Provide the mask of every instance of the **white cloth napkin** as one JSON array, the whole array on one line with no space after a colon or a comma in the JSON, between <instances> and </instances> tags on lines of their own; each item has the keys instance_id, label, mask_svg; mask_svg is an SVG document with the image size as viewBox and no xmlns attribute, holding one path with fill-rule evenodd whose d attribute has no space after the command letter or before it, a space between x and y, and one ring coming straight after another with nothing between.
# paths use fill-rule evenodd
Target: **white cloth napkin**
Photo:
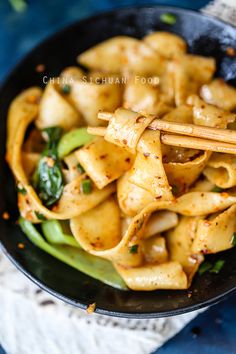
<instances>
[{"instance_id":1,"label":"white cloth napkin","mask_svg":"<svg viewBox=\"0 0 236 354\"><path fill-rule=\"evenodd\" d=\"M195 312L170 318L143 320L119 319L95 314L89 315L84 311L63 303L40 289L30 281L11 265L4 255L0 253L0 342L8 354L117 354L148 354L161 346L170 338L178 332L200 312ZM229 22L236 24L236 0L216 0L205 7L203 12L217 16Z\"/></svg>"},{"instance_id":2,"label":"white cloth napkin","mask_svg":"<svg viewBox=\"0 0 236 354\"><path fill-rule=\"evenodd\" d=\"M236 0L214 0L209 3L206 7L202 9L202 12L211 15L215 16L221 19L234 25L236 25Z\"/></svg>"},{"instance_id":3,"label":"white cloth napkin","mask_svg":"<svg viewBox=\"0 0 236 354\"><path fill-rule=\"evenodd\" d=\"M0 254L0 342L9 354L116 354L139 354L150 353L179 331L192 319L196 316L196 312L171 318L144 320L121 319L95 314L89 315L84 311L64 303L41 290L16 269L3 254Z\"/></svg>"}]
</instances>

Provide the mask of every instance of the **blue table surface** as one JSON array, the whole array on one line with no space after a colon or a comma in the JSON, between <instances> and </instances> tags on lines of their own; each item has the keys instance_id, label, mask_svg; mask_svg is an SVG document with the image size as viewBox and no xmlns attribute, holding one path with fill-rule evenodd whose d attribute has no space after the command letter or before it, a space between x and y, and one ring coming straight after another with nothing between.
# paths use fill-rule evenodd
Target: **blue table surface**
<instances>
[{"instance_id":1,"label":"blue table surface","mask_svg":"<svg viewBox=\"0 0 236 354\"><path fill-rule=\"evenodd\" d=\"M51 0L47 1L37 0L29 0L27 10L23 13L18 13L13 11L6 0L0 0L0 41L1 45L0 64L0 84L7 74L22 57L41 41L59 29L77 20L91 15L95 13L105 11L119 7L145 4L161 4L179 6L196 10L207 4L208 0L170 0L156 1L150 0L146 1L136 0L102 0L98 1L90 0ZM207 310L207 311L200 315L188 325L178 334L157 351L155 354L180 354L184 353L199 354L236 354L236 343L235 339L236 327L236 296L231 297ZM0 345L0 354L5 354L4 349Z\"/></svg>"}]
</instances>

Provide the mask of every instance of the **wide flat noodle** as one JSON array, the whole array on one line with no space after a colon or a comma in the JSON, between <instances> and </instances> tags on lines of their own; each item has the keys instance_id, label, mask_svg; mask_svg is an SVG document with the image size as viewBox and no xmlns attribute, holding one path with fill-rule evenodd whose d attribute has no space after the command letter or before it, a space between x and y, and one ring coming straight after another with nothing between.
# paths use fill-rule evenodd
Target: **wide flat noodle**
<instances>
[{"instance_id":1,"label":"wide flat noodle","mask_svg":"<svg viewBox=\"0 0 236 354\"><path fill-rule=\"evenodd\" d=\"M120 242L114 247L110 249L99 251L92 245L88 238L85 239L79 232L80 222L80 216L72 218L70 224L73 235L82 246L91 254L105 258L127 267L137 267L143 265L143 253L140 245L144 237L145 228L150 216L154 211L163 210L170 210L183 215L192 216L203 216L208 214L223 210L235 203L236 203L236 196L231 196L224 193L202 192L192 192L184 195L173 202L169 201L155 202L148 205L138 214L134 217L129 225L127 230ZM135 252L133 252L133 248L135 245Z\"/></svg>"},{"instance_id":2,"label":"wide flat noodle","mask_svg":"<svg viewBox=\"0 0 236 354\"><path fill-rule=\"evenodd\" d=\"M107 72L96 70L92 70L87 73L86 80L97 84L102 84L107 83L112 84L114 83L119 85L120 84L121 84L121 88L123 88L123 84L127 83L126 82L127 77L122 75L122 73L115 73Z\"/></svg>"},{"instance_id":3,"label":"wide flat noodle","mask_svg":"<svg viewBox=\"0 0 236 354\"><path fill-rule=\"evenodd\" d=\"M212 152L206 152L201 153L197 150L182 148L178 148L170 146L162 145L163 159L164 159L164 168L170 185L174 186L176 193L179 194L185 192L188 187L193 183L194 183L201 173L210 157ZM170 112L163 117L163 120L180 123L193 123L193 118L192 107L181 105ZM180 160L188 159L189 155L189 161L185 161L181 162L173 159ZM165 163L165 161L169 159L170 160ZM170 161L172 159L174 161Z\"/></svg>"},{"instance_id":4,"label":"wide flat noodle","mask_svg":"<svg viewBox=\"0 0 236 354\"><path fill-rule=\"evenodd\" d=\"M84 120L87 125L93 126L104 125L104 122L98 119L97 115L100 110L104 110L112 112L120 106L122 102L122 86L119 82L119 80L116 81L114 77L111 76L109 81L109 76L104 80L100 82L97 77L92 80L84 74L82 77L80 75L69 68L69 71L64 70L62 77L68 76L71 77L70 92L67 96L77 110L77 111L81 113Z\"/></svg>"},{"instance_id":5,"label":"wide flat noodle","mask_svg":"<svg viewBox=\"0 0 236 354\"><path fill-rule=\"evenodd\" d=\"M39 153L35 153L25 152L23 150L22 155L22 160L23 168L28 178L31 176L35 169L41 156Z\"/></svg>"},{"instance_id":6,"label":"wide flat noodle","mask_svg":"<svg viewBox=\"0 0 236 354\"><path fill-rule=\"evenodd\" d=\"M149 264L145 266L132 268L127 268L120 265L115 264L115 268L124 280L128 287L133 290L140 291L149 291L161 289L177 289L175 290L187 289L188 285L187 277L183 270L181 265L177 262L168 262L161 264L153 265Z\"/></svg>"},{"instance_id":7,"label":"wide flat noodle","mask_svg":"<svg viewBox=\"0 0 236 354\"><path fill-rule=\"evenodd\" d=\"M144 230L143 237L145 239L151 238L156 235L175 227L178 223L178 218L177 214L171 211L163 210L164 211L160 211L152 213L146 225ZM128 227L132 221L132 217L124 217L123 215L122 220L122 235L124 235L128 228Z\"/></svg>"},{"instance_id":8,"label":"wide flat noodle","mask_svg":"<svg viewBox=\"0 0 236 354\"><path fill-rule=\"evenodd\" d=\"M23 218L33 223L37 223L41 222L38 218L36 213L38 212L37 209L35 209L33 204L29 198L27 192L26 194L18 193L18 198L17 203L20 214ZM17 185L21 187L22 187L22 185L21 183Z\"/></svg>"},{"instance_id":9,"label":"wide flat noodle","mask_svg":"<svg viewBox=\"0 0 236 354\"><path fill-rule=\"evenodd\" d=\"M74 101L77 101L79 109L82 114L87 125L94 126L101 125L102 121L97 118L97 115L100 110L104 110L112 112L120 106L122 102L122 86L116 83L106 83L98 84L87 82L81 82L76 83L72 91L71 95Z\"/></svg>"},{"instance_id":10,"label":"wide flat noodle","mask_svg":"<svg viewBox=\"0 0 236 354\"><path fill-rule=\"evenodd\" d=\"M162 31L160 32L154 32L150 34L149 34L143 38L144 42L155 50L160 54L169 59L173 59L172 58L182 54L186 53L187 49L187 44L185 40L179 36L173 33L171 33Z\"/></svg>"},{"instance_id":11,"label":"wide flat noodle","mask_svg":"<svg viewBox=\"0 0 236 354\"><path fill-rule=\"evenodd\" d=\"M128 36L118 36L107 40L89 49L78 56L78 62L88 68L93 70L108 71L112 73L118 73L124 71L134 73L141 75L157 74L158 75L164 72L166 65L166 59L154 50L144 42Z\"/></svg>"},{"instance_id":12,"label":"wide flat noodle","mask_svg":"<svg viewBox=\"0 0 236 354\"><path fill-rule=\"evenodd\" d=\"M118 108L115 112L113 116L110 120L108 126L106 130L105 139L106 140L112 143L125 148L132 153L135 154L137 145L140 138L142 134L155 117L151 115L145 116L139 113L128 110L122 108ZM142 120L139 119L142 118Z\"/></svg>"},{"instance_id":13,"label":"wide flat noodle","mask_svg":"<svg viewBox=\"0 0 236 354\"><path fill-rule=\"evenodd\" d=\"M81 174L81 173L78 168L78 160L75 152L70 153L72 154L66 155L63 159L63 161L67 168L62 168L63 175L64 179L67 185L68 184L79 177Z\"/></svg>"},{"instance_id":14,"label":"wide flat noodle","mask_svg":"<svg viewBox=\"0 0 236 354\"><path fill-rule=\"evenodd\" d=\"M226 154L220 153L214 153L211 157L211 158L208 162L203 172L203 174L207 177L210 182L220 187L221 188L230 188L235 186L236 184L236 157L233 155Z\"/></svg>"},{"instance_id":15,"label":"wide flat noodle","mask_svg":"<svg viewBox=\"0 0 236 354\"><path fill-rule=\"evenodd\" d=\"M84 71L80 68L77 66L68 66L61 72L60 77L60 84L62 87L66 84L72 85L75 80L80 80L84 78L86 76ZM68 94L68 97L70 97L70 91Z\"/></svg>"},{"instance_id":16,"label":"wide flat noodle","mask_svg":"<svg viewBox=\"0 0 236 354\"><path fill-rule=\"evenodd\" d=\"M173 109L169 112L163 116L163 120L171 122L182 123L193 123L193 118L192 107L190 107L186 105L182 105Z\"/></svg>"},{"instance_id":17,"label":"wide flat noodle","mask_svg":"<svg viewBox=\"0 0 236 354\"><path fill-rule=\"evenodd\" d=\"M22 196L20 205L25 207L27 209L21 209L22 215L25 216L29 215L29 220L33 221L37 221L37 217L35 217L35 212L39 213L50 219L68 219L92 208L107 198L111 194L115 192L116 188L115 184L111 184L102 190L99 190L93 186L92 193L84 195L81 191L81 183L84 176L80 176L79 178L65 186L60 200L57 206L57 213L45 208L29 181L25 170L24 170L22 158L22 146L27 128L32 121L36 118L38 111L38 102L41 96L41 90L37 88L30 88L15 98L10 107L8 117L8 134L7 159L17 181L26 191L26 195ZM32 97L34 98L33 103L32 102Z\"/></svg>"},{"instance_id":18,"label":"wide flat noodle","mask_svg":"<svg viewBox=\"0 0 236 354\"><path fill-rule=\"evenodd\" d=\"M234 236L236 229L236 205L232 205L231 207L219 214L214 217L204 220L200 220L198 224L197 230L192 247L192 252L201 252L204 254L215 253L229 249L234 246L233 242Z\"/></svg>"},{"instance_id":19,"label":"wide flat noodle","mask_svg":"<svg viewBox=\"0 0 236 354\"><path fill-rule=\"evenodd\" d=\"M81 220L80 216L71 219L70 222L71 231L76 239L82 246L86 251L94 255L113 261L117 262L126 266L137 266L142 264L143 258L143 254L140 245L145 225L148 219L149 215L142 212L133 218L125 234L119 243L115 247L104 250L98 250L95 246L90 240L92 236L85 238L83 232L81 235L80 230ZM106 244L105 237L106 239L107 235L103 233L100 236L100 241L102 244ZM92 212L86 215L91 216L89 220L87 219L88 223L93 223ZM97 220L96 222L98 226L98 224L104 222L101 220ZM135 252L132 252L132 247L135 247Z\"/></svg>"},{"instance_id":20,"label":"wide flat noodle","mask_svg":"<svg viewBox=\"0 0 236 354\"><path fill-rule=\"evenodd\" d=\"M188 188L190 186L195 182L203 170L207 163L211 155L211 152L205 151L205 152L191 161L183 163L176 163L174 162L164 163L164 167L170 186L174 186L177 194L185 192Z\"/></svg>"},{"instance_id":21,"label":"wide flat noodle","mask_svg":"<svg viewBox=\"0 0 236 354\"><path fill-rule=\"evenodd\" d=\"M178 106L185 104L186 102L187 97L189 93L197 93L200 84L199 84L193 80L189 81L189 77L185 68L178 59L178 61L171 62L169 65L169 69L172 73L172 77L174 90L174 97L175 105Z\"/></svg>"},{"instance_id":22,"label":"wide flat noodle","mask_svg":"<svg viewBox=\"0 0 236 354\"><path fill-rule=\"evenodd\" d=\"M179 56L178 61L184 66L186 71L189 76L189 81L191 81L190 78L194 80L198 83L208 83L212 78L215 72L216 68L216 63L215 58L211 57L206 57L198 55L192 54L187 54L180 57Z\"/></svg>"},{"instance_id":23,"label":"wide flat noodle","mask_svg":"<svg viewBox=\"0 0 236 354\"><path fill-rule=\"evenodd\" d=\"M124 108L132 110L136 112L141 112L144 114L160 114L160 103L163 99L163 95L161 92L160 87L157 83L159 82L159 78L155 77L146 78L140 79L136 77L130 77L125 87L124 94L124 102L123 104ZM167 113L171 108L167 106L162 108L165 108Z\"/></svg>"},{"instance_id":24,"label":"wide flat noodle","mask_svg":"<svg viewBox=\"0 0 236 354\"><path fill-rule=\"evenodd\" d=\"M181 216L180 220L177 226L173 229L167 232L167 239L168 249L170 253L170 261L178 261L182 265L184 270L188 277L189 283L190 284L193 277L204 258L202 254L198 253L193 253L192 249L192 245L195 239L197 227L200 217L193 217Z\"/></svg>"},{"instance_id":25,"label":"wide flat noodle","mask_svg":"<svg viewBox=\"0 0 236 354\"><path fill-rule=\"evenodd\" d=\"M22 142L24 135L25 126L28 126L36 117L39 111L39 101L42 95L42 90L37 87L33 87L24 91L15 98L12 102L9 109L7 123L7 160L13 170L13 165L15 164L17 159L21 159L19 155L14 153L19 150L19 146L21 149Z\"/></svg>"},{"instance_id":26,"label":"wide flat noodle","mask_svg":"<svg viewBox=\"0 0 236 354\"><path fill-rule=\"evenodd\" d=\"M85 176L83 175L65 186L61 197L57 204L53 207L54 215L57 215L57 219L68 219L74 217L83 213L93 208L109 197L113 193L116 191L116 187L114 183L107 186L101 190L97 189L95 185L92 185L92 191L88 194L84 194L82 191L81 185Z\"/></svg>"},{"instance_id":27,"label":"wide flat noodle","mask_svg":"<svg viewBox=\"0 0 236 354\"><path fill-rule=\"evenodd\" d=\"M172 201L153 202L147 205L137 216L141 215L150 216L153 212L163 210L167 210L172 211L179 214L187 216L203 216L214 213L219 212L226 209L236 203L236 195L223 192L222 193L212 192L205 192L195 191L187 193Z\"/></svg>"},{"instance_id":28,"label":"wide flat noodle","mask_svg":"<svg viewBox=\"0 0 236 354\"><path fill-rule=\"evenodd\" d=\"M186 54L173 59L170 65L170 70L172 71L175 90L175 102L177 106L181 105L186 103L186 100L189 94L197 93L200 88L203 84L208 83L211 79L215 71L216 66L214 58L208 58L195 55Z\"/></svg>"},{"instance_id":29,"label":"wide flat noodle","mask_svg":"<svg viewBox=\"0 0 236 354\"><path fill-rule=\"evenodd\" d=\"M207 104L196 95L193 95L188 97L187 103L192 106L193 106L193 120L194 124L201 125L218 128L227 128L227 125L235 121L236 115L227 111L225 111L217 107Z\"/></svg>"},{"instance_id":30,"label":"wide flat noodle","mask_svg":"<svg viewBox=\"0 0 236 354\"><path fill-rule=\"evenodd\" d=\"M215 186L215 185L208 180L209 179L203 178L205 179L200 179L194 183L194 184L189 190L189 192L208 192L212 191Z\"/></svg>"},{"instance_id":31,"label":"wide flat noodle","mask_svg":"<svg viewBox=\"0 0 236 354\"><path fill-rule=\"evenodd\" d=\"M142 248L144 253L145 261L147 263L164 263L168 261L168 249L167 251L166 241L165 237L163 237L159 235L143 240L142 244Z\"/></svg>"},{"instance_id":32,"label":"wide flat noodle","mask_svg":"<svg viewBox=\"0 0 236 354\"><path fill-rule=\"evenodd\" d=\"M151 193L144 189L130 182L129 179L132 171L128 171L122 176L121 176L117 182L117 196L120 208L124 214L130 216L134 216L141 211L144 207L150 203L155 201L154 197Z\"/></svg>"},{"instance_id":33,"label":"wide flat noodle","mask_svg":"<svg viewBox=\"0 0 236 354\"><path fill-rule=\"evenodd\" d=\"M105 249L109 249L115 246L119 243L121 236L121 228L120 211L118 205L116 201L112 196L96 207L80 215L76 220L77 233L80 235L79 240L83 243L79 244L87 251L89 251L91 247L96 250L101 251ZM90 248L87 249L87 244L90 243Z\"/></svg>"},{"instance_id":34,"label":"wide flat noodle","mask_svg":"<svg viewBox=\"0 0 236 354\"><path fill-rule=\"evenodd\" d=\"M44 91L41 102L39 108L39 114L35 122L36 126L41 129L53 126L60 126L65 130L69 130L74 127L82 125L81 116L79 113L63 95L58 84L52 82L47 85Z\"/></svg>"},{"instance_id":35,"label":"wide flat noodle","mask_svg":"<svg viewBox=\"0 0 236 354\"><path fill-rule=\"evenodd\" d=\"M164 102L169 105L172 106L176 105L175 104L175 88L174 84L173 75L171 64L171 62L168 62L167 67L165 71L162 75L159 76L160 98L160 101Z\"/></svg>"},{"instance_id":36,"label":"wide flat noodle","mask_svg":"<svg viewBox=\"0 0 236 354\"><path fill-rule=\"evenodd\" d=\"M214 105L225 110L232 111L236 110L236 88L227 84L224 80L219 78L220 79L215 79L211 82L208 84L202 86L200 93L201 96L206 103Z\"/></svg>"},{"instance_id":37,"label":"wide flat noodle","mask_svg":"<svg viewBox=\"0 0 236 354\"><path fill-rule=\"evenodd\" d=\"M143 134L139 141L137 148L137 153L135 161L133 166L131 170L131 174L129 180L130 182L135 184L140 187L145 189L151 193L154 197L160 201L163 200L170 200L174 198L171 192L171 188L169 185L163 165L162 160L162 155L160 137L160 132L156 131L146 130Z\"/></svg>"},{"instance_id":38,"label":"wide flat noodle","mask_svg":"<svg viewBox=\"0 0 236 354\"><path fill-rule=\"evenodd\" d=\"M93 208L99 204L111 195L116 189L115 184L111 184L101 190L97 189L93 184L91 194L84 194L82 191L81 185L84 178L84 174L70 183L65 185L62 195L60 199L57 204L53 207L52 211L43 206L42 202L37 195L34 189L29 185L21 183L25 189L26 189L27 193L24 197L25 201L26 202L19 207L22 216L31 221L37 221L37 215L35 219L35 212L43 215L45 218L50 219L66 220L81 214ZM23 207L25 204L25 208Z\"/></svg>"},{"instance_id":39,"label":"wide flat noodle","mask_svg":"<svg viewBox=\"0 0 236 354\"><path fill-rule=\"evenodd\" d=\"M178 222L178 218L177 214L171 211L159 211L155 213L152 213L152 214L147 223L145 228L143 237L145 238L149 238L155 235L166 231L177 226Z\"/></svg>"},{"instance_id":40,"label":"wide flat noodle","mask_svg":"<svg viewBox=\"0 0 236 354\"><path fill-rule=\"evenodd\" d=\"M82 165L88 175L94 182L99 189L104 188L108 184L117 179L125 172L130 169L134 158L134 156L125 149L114 144L109 143L102 137L98 137L82 148L76 151L76 155L80 164Z\"/></svg>"},{"instance_id":41,"label":"wide flat noodle","mask_svg":"<svg viewBox=\"0 0 236 354\"><path fill-rule=\"evenodd\" d=\"M203 192L189 192L178 198L174 204L167 209L187 216L198 216L205 215L217 212L225 209L230 206L236 202L236 195L231 195L227 193Z\"/></svg>"}]
</instances>

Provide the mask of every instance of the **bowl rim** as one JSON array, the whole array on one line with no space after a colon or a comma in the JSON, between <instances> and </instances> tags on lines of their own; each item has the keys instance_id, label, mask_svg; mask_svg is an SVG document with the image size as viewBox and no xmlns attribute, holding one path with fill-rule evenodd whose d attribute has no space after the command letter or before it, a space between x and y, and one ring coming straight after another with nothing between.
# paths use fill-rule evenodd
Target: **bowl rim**
<instances>
[{"instance_id":1,"label":"bowl rim","mask_svg":"<svg viewBox=\"0 0 236 354\"><path fill-rule=\"evenodd\" d=\"M236 293L236 284L235 287L219 295L200 303L194 304L188 306L173 310L153 312L138 312L134 313L126 311L113 311L104 309L100 307L96 307L94 312L98 314L114 317L120 318L137 319L151 319L169 317L180 315L202 309L218 303L222 300L227 298L234 293ZM38 279L25 269L13 256L9 254L7 250L0 240L0 248L6 256L17 269L36 285L43 290L47 292L51 295L64 302L68 304L79 308L85 310L87 309L87 305L78 301L72 299L49 287L44 283Z\"/></svg>"},{"instance_id":2,"label":"bowl rim","mask_svg":"<svg viewBox=\"0 0 236 354\"><path fill-rule=\"evenodd\" d=\"M236 26L219 19L216 17L201 13L197 10L192 10L185 7L158 5L149 4L141 5L143 4L135 6L125 6L113 8L112 10L106 11L98 11L94 15L85 17L80 20L74 21L70 24L64 26L60 29L53 32L28 51L25 55L19 59L13 67L9 69L8 73L4 77L0 86L0 96L4 90L5 87L22 65L31 57L32 53L59 37L65 32L74 28L79 24L84 25L101 17L108 16L118 12L120 13L137 9L153 9L157 8L162 11L172 12L183 14L191 14L198 17L199 16L219 25L224 25L236 31ZM203 308L216 304L220 301L230 296L231 294L236 293L236 283L235 286L219 295L215 296L210 299L201 302L176 309L166 311L148 312L143 312L115 311L105 309L97 306L94 312L99 314L109 316L121 318L140 319L150 319L168 317L179 315L202 309ZM70 298L51 288L28 271L10 254L0 239L0 249L16 268L35 284L42 289L58 299L73 306L86 310L87 305L85 304Z\"/></svg>"},{"instance_id":3,"label":"bowl rim","mask_svg":"<svg viewBox=\"0 0 236 354\"><path fill-rule=\"evenodd\" d=\"M173 11L177 13L183 13L187 14L189 13L195 16L199 16L220 25L225 25L229 28L236 29L236 24L235 26L213 15L212 16L205 13L203 13L198 10L188 9L187 7L171 6L159 5L147 4L143 5L142 4L134 6L127 6L117 7L107 11L98 11L93 15L85 17L79 20L76 20L69 24L64 26L58 30L53 31L53 32L41 40L24 54L23 56L18 59L13 67L9 69L7 73L4 76L0 83L0 94L1 94L5 86L21 65L24 65L24 62L28 60L34 51L39 50L41 46L43 46L52 41L56 38L60 36L63 32L74 28L79 24L85 24L89 22L93 21L100 17L112 15L113 13L127 11L127 10L144 9L153 9L157 8L164 11Z\"/></svg>"}]
</instances>

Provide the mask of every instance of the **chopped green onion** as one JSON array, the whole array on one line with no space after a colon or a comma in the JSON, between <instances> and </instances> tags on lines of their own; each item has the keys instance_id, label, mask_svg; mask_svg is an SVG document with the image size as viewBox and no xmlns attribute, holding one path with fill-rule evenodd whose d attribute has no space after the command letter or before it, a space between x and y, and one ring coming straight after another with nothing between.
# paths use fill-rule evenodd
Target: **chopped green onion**
<instances>
[{"instance_id":1,"label":"chopped green onion","mask_svg":"<svg viewBox=\"0 0 236 354\"><path fill-rule=\"evenodd\" d=\"M27 6L27 5L26 1L22 0L9 0L10 3L13 9L18 12L22 12L26 10Z\"/></svg>"},{"instance_id":2,"label":"chopped green onion","mask_svg":"<svg viewBox=\"0 0 236 354\"><path fill-rule=\"evenodd\" d=\"M236 233L235 231L232 237L231 244L234 246L236 246Z\"/></svg>"},{"instance_id":3,"label":"chopped green onion","mask_svg":"<svg viewBox=\"0 0 236 354\"><path fill-rule=\"evenodd\" d=\"M198 273L200 276L206 272L209 271L210 273L214 273L218 274L222 268L224 266L225 262L224 260L217 260L214 265L212 263L205 261L207 262L202 263L200 267L199 268Z\"/></svg>"},{"instance_id":4,"label":"chopped green onion","mask_svg":"<svg viewBox=\"0 0 236 354\"><path fill-rule=\"evenodd\" d=\"M214 273L218 274L222 268L224 266L225 262L224 260L220 260L216 261L216 262L212 268L211 270L210 268L210 273Z\"/></svg>"},{"instance_id":5,"label":"chopped green onion","mask_svg":"<svg viewBox=\"0 0 236 354\"><path fill-rule=\"evenodd\" d=\"M138 250L139 245L135 244L137 245L133 245L129 247L129 251L131 254L135 254L139 251Z\"/></svg>"},{"instance_id":6,"label":"chopped green onion","mask_svg":"<svg viewBox=\"0 0 236 354\"><path fill-rule=\"evenodd\" d=\"M178 194L178 186L174 185L172 187L172 192L174 195Z\"/></svg>"},{"instance_id":7,"label":"chopped green onion","mask_svg":"<svg viewBox=\"0 0 236 354\"><path fill-rule=\"evenodd\" d=\"M85 171L81 164L79 162L77 165L77 168L82 175Z\"/></svg>"},{"instance_id":8,"label":"chopped green onion","mask_svg":"<svg viewBox=\"0 0 236 354\"><path fill-rule=\"evenodd\" d=\"M219 193L223 192L224 189L221 188L217 186L216 186L210 191L213 192Z\"/></svg>"},{"instance_id":9,"label":"chopped green onion","mask_svg":"<svg viewBox=\"0 0 236 354\"><path fill-rule=\"evenodd\" d=\"M44 215L40 213L35 211L36 212L34 212L36 216L39 220L43 221L47 220L45 216Z\"/></svg>"},{"instance_id":10,"label":"chopped green onion","mask_svg":"<svg viewBox=\"0 0 236 354\"><path fill-rule=\"evenodd\" d=\"M212 268L212 264L211 263L206 261L207 262L202 263L199 268L198 273L200 276L211 269Z\"/></svg>"},{"instance_id":11,"label":"chopped green onion","mask_svg":"<svg viewBox=\"0 0 236 354\"><path fill-rule=\"evenodd\" d=\"M83 181L82 179L81 186L81 187L83 194L90 194L92 190L92 183L90 179L84 179Z\"/></svg>"},{"instance_id":12,"label":"chopped green onion","mask_svg":"<svg viewBox=\"0 0 236 354\"><path fill-rule=\"evenodd\" d=\"M65 94L69 94L71 91L71 86L67 84L66 84L62 86L62 92Z\"/></svg>"},{"instance_id":13,"label":"chopped green onion","mask_svg":"<svg viewBox=\"0 0 236 354\"><path fill-rule=\"evenodd\" d=\"M26 189L24 187L20 187L18 184L17 188L17 192L23 195L26 195L27 193Z\"/></svg>"},{"instance_id":14,"label":"chopped green onion","mask_svg":"<svg viewBox=\"0 0 236 354\"><path fill-rule=\"evenodd\" d=\"M164 23L171 25L175 24L177 20L177 19L175 15L170 13L164 13L160 16L160 20Z\"/></svg>"}]
</instances>

